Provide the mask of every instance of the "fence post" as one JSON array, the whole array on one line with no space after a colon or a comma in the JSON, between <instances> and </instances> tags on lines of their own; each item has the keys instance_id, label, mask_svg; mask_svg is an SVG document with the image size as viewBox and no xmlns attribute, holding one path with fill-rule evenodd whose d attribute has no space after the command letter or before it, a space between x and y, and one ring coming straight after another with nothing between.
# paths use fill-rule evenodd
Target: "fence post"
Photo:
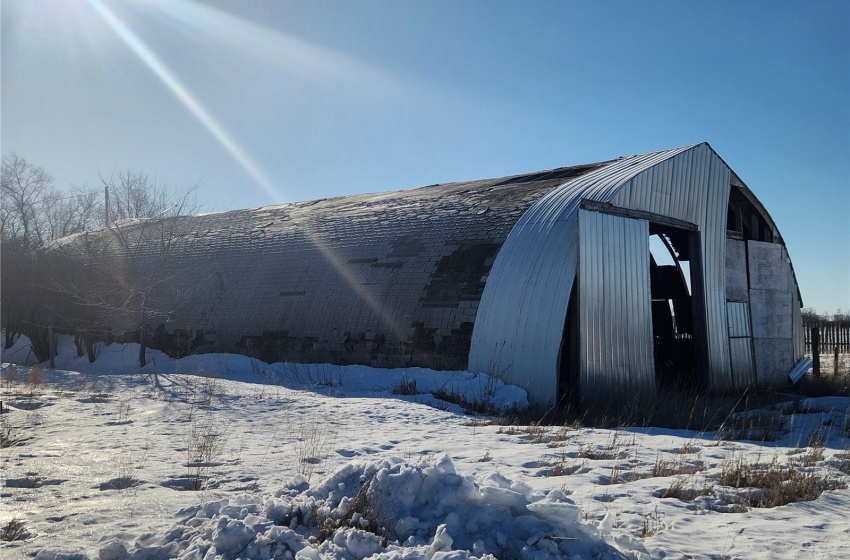
<instances>
[{"instance_id":1,"label":"fence post","mask_svg":"<svg viewBox=\"0 0 850 560\"><path fill-rule=\"evenodd\" d=\"M820 332L818 326L813 326L811 329L811 344L813 360L813 368L812 372L814 377L820 377Z\"/></svg>"},{"instance_id":2,"label":"fence post","mask_svg":"<svg viewBox=\"0 0 850 560\"><path fill-rule=\"evenodd\" d=\"M48 328L49 362L51 369L55 369L55 361L56 347L55 343L54 330L52 324Z\"/></svg>"},{"instance_id":3,"label":"fence post","mask_svg":"<svg viewBox=\"0 0 850 560\"><path fill-rule=\"evenodd\" d=\"M834 349L833 374L837 376L838 374L839 352L839 346L835 344Z\"/></svg>"}]
</instances>

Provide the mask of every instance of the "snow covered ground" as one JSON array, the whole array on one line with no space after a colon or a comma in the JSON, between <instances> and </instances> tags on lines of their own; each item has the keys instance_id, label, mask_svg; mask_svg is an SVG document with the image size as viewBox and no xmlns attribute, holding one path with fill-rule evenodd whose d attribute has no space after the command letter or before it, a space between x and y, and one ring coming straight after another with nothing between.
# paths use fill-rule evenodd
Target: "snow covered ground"
<instances>
[{"instance_id":1,"label":"snow covered ground","mask_svg":"<svg viewBox=\"0 0 850 560\"><path fill-rule=\"evenodd\" d=\"M76 358L68 340L62 344L56 370L4 363L2 372L3 434L0 527L13 530L18 519L26 539L0 542L0 557L51 559L269 558L342 559L547 558L842 558L850 547L850 421L850 399L834 397L804 400L764 414L765 425L777 431L776 441L745 441L708 433L647 428L603 429L496 425L426 393L441 391L505 406L525 404L524 391L479 374L419 370L378 370L362 367L271 365L234 355L202 355L176 361L150 351L148 367L138 370L136 345L104 346L95 364ZM788 496L815 494L818 498L769 508L751 505L774 498L769 489L752 489L762 479L793 473L775 486ZM4 353L4 359L26 361L24 343ZM420 395L398 395L391 389L414 386ZM729 480L746 481L737 488Z\"/></svg>"}]
</instances>

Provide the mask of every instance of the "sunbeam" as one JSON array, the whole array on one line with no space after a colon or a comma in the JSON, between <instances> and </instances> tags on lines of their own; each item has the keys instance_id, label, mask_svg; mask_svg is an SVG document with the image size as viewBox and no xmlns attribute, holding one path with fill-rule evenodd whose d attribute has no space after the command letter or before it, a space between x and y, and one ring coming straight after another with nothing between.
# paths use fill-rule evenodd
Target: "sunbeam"
<instances>
[{"instance_id":1,"label":"sunbeam","mask_svg":"<svg viewBox=\"0 0 850 560\"><path fill-rule=\"evenodd\" d=\"M244 46L262 46L279 54L286 54L288 61L304 70L318 70L351 80L387 81L388 76L364 63L274 32L219 11L190 2L157 3L161 10L184 24L199 27L219 38L226 37ZM90 5L133 52L183 104L256 182L277 202L283 197L256 163L233 140L224 129L140 38L99 0L87 0ZM308 239L351 288L356 295L370 308L380 322L402 341L406 339L405 332L385 306L364 286L362 281L339 257L334 250L323 242L306 224L302 224Z\"/></svg>"},{"instance_id":2,"label":"sunbeam","mask_svg":"<svg viewBox=\"0 0 850 560\"><path fill-rule=\"evenodd\" d=\"M305 220L300 223L308 238L328 262L351 288L354 292L372 311L383 325L392 331L398 340L402 342L406 340L405 330L396 322L391 313L363 284L362 279L358 278L352 269L348 267L332 248L328 246L315 234Z\"/></svg>"},{"instance_id":3,"label":"sunbeam","mask_svg":"<svg viewBox=\"0 0 850 560\"><path fill-rule=\"evenodd\" d=\"M223 127L203 106L175 76L161 60L108 8L99 0L88 0L89 4L131 50L162 82L195 117L217 141L275 202L281 201L284 197L260 167L230 136Z\"/></svg>"},{"instance_id":4,"label":"sunbeam","mask_svg":"<svg viewBox=\"0 0 850 560\"><path fill-rule=\"evenodd\" d=\"M338 81L344 83L349 91L353 88L366 95L391 95L405 102L431 94L434 87L415 82L412 78L400 76L354 56L318 45L292 35L262 25L219 9L191 0L149 0L147 7L158 11L173 21L178 21L187 29L192 29L209 40L219 42L246 51L253 57L262 57L270 63L282 69L298 73L300 79L311 80Z\"/></svg>"}]
</instances>

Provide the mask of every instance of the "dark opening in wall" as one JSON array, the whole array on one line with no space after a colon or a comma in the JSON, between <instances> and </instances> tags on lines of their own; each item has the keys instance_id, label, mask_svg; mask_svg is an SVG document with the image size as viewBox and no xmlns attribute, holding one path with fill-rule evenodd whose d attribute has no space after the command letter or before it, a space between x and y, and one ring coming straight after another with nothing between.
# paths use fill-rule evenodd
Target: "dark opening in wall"
<instances>
[{"instance_id":1,"label":"dark opening in wall","mask_svg":"<svg viewBox=\"0 0 850 560\"><path fill-rule=\"evenodd\" d=\"M479 243L477 244L463 244L451 253L440 260L433 276L427 288L423 307L458 307L461 301L479 301L485 285L485 278L491 268L493 259L501 245L493 243Z\"/></svg>"},{"instance_id":2,"label":"dark opening in wall","mask_svg":"<svg viewBox=\"0 0 850 560\"><path fill-rule=\"evenodd\" d=\"M727 237L738 239L770 242L774 242L773 230L763 215L761 210L748 198L741 188L731 185L727 216Z\"/></svg>"},{"instance_id":3,"label":"dark opening in wall","mask_svg":"<svg viewBox=\"0 0 850 560\"><path fill-rule=\"evenodd\" d=\"M657 385L697 387L699 383L696 360L694 320L691 284L694 280L691 276L691 232L650 223L650 274L651 306L655 364Z\"/></svg>"}]
</instances>

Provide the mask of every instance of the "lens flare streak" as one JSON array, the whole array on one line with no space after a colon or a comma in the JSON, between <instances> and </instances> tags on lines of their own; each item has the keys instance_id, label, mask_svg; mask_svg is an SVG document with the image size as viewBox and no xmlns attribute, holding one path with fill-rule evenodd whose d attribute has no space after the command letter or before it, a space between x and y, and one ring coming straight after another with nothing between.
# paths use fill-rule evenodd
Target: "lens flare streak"
<instances>
[{"instance_id":1,"label":"lens flare streak","mask_svg":"<svg viewBox=\"0 0 850 560\"><path fill-rule=\"evenodd\" d=\"M108 8L99 0L88 0L89 4L131 50L162 82L195 117L219 143L274 201L281 201L284 197L274 186L262 169L252 159L230 136L218 122L174 75L162 61Z\"/></svg>"},{"instance_id":2,"label":"lens flare streak","mask_svg":"<svg viewBox=\"0 0 850 560\"><path fill-rule=\"evenodd\" d=\"M258 165L239 147L216 120L174 75L162 61L110 10L99 0L88 0L89 4L132 51L162 82L181 102L236 161L275 201L282 200L282 196ZM306 224L301 224L309 240L349 286L359 299L363 301L381 323L393 333L399 341L406 341L405 330L395 320L391 313L368 289L352 270L340 258L333 249L325 244Z\"/></svg>"},{"instance_id":3,"label":"lens flare streak","mask_svg":"<svg viewBox=\"0 0 850 560\"><path fill-rule=\"evenodd\" d=\"M355 293L370 309L381 323L393 333L397 340L404 342L407 337L404 329L395 320L391 313L368 289L352 270L340 258L334 250L326 245L311 229L308 225L302 222L301 226L310 242L316 247L327 261L337 272Z\"/></svg>"}]
</instances>

